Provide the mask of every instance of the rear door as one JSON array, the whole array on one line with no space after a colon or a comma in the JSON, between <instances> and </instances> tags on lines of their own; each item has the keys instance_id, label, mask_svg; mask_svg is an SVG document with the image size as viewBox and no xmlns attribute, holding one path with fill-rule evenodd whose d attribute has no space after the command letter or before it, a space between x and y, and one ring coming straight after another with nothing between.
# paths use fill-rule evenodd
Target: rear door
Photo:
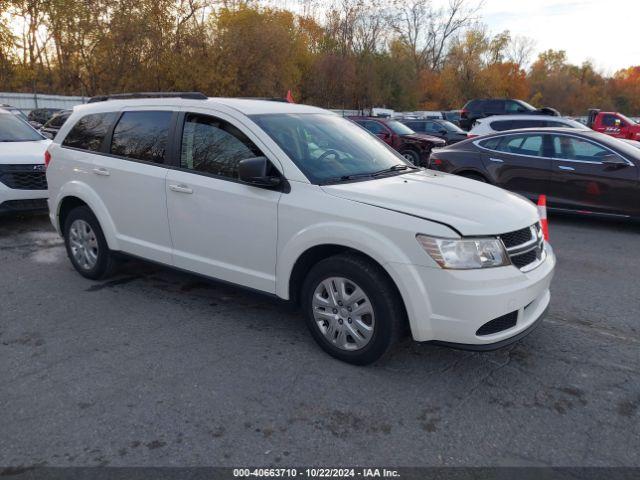
<instances>
[{"instance_id":1,"label":"rear door","mask_svg":"<svg viewBox=\"0 0 640 480\"><path fill-rule=\"evenodd\" d=\"M533 200L537 199L539 195L545 193L550 176L551 161L547 154L547 142L544 134L536 133L528 133L499 136L475 142L483 151L483 163L493 183L501 187L521 194Z\"/></svg>"},{"instance_id":2,"label":"rear door","mask_svg":"<svg viewBox=\"0 0 640 480\"><path fill-rule=\"evenodd\" d=\"M113 222L120 247L125 252L163 263L170 263L172 247L167 217L165 186L165 178L167 174L168 150L169 137L178 114L164 109L145 108L143 109L128 109L121 112L115 125L106 140L105 154L94 156L90 178L92 186L106 206Z\"/></svg>"},{"instance_id":3,"label":"rear door","mask_svg":"<svg viewBox=\"0 0 640 480\"><path fill-rule=\"evenodd\" d=\"M618 215L637 215L638 207L638 166L628 159L598 143L584 138L567 134L549 134L553 150L553 164L549 190L549 206L566 209ZM619 165L606 164L608 159L617 158L621 161Z\"/></svg>"},{"instance_id":4,"label":"rear door","mask_svg":"<svg viewBox=\"0 0 640 480\"><path fill-rule=\"evenodd\" d=\"M277 212L281 191L248 185L238 181L238 165L241 160L264 155L256 142L260 141L237 120L223 113L188 111L182 114L178 120L177 137L181 138L176 153L180 163L170 171L166 179L167 208L174 248L174 263L177 267L259 290L274 293L277 238Z\"/></svg>"}]
</instances>

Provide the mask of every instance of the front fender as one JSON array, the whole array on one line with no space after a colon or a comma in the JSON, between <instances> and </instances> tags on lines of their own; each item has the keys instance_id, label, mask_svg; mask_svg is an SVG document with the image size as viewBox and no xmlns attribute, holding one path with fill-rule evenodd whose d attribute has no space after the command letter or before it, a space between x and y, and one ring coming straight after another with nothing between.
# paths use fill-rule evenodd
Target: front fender
<instances>
[{"instance_id":1,"label":"front fender","mask_svg":"<svg viewBox=\"0 0 640 480\"><path fill-rule=\"evenodd\" d=\"M298 259L308 250L314 247L325 245L335 245L353 249L371 257L383 267L388 262L411 263L409 257L399 248L397 244L375 230L361 225L355 225L338 221L328 221L313 225L298 232L288 239L286 243L279 245L279 253L276 268L276 294L283 299L289 299L290 279L293 269Z\"/></svg>"},{"instance_id":2,"label":"front fender","mask_svg":"<svg viewBox=\"0 0 640 480\"><path fill-rule=\"evenodd\" d=\"M99 222L110 250L119 250L119 246L117 238L115 225L106 207L98 195L88 184L78 181L71 181L63 185L58 192L55 198L55 210L51 209L55 214L55 225L61 234L63 226L59 224L60 216L60 209L65 198L71 197L75 197L86 203L95 215Z\"/></svg>"}]
</instances>

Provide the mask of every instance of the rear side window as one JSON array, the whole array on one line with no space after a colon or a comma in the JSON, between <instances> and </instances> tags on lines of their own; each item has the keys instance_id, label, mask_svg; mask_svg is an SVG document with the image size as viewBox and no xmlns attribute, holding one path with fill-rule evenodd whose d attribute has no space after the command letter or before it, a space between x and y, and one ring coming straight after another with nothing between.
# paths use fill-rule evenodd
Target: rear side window
<instances>
[{"instance_id":1,"label":"rear side window","mask_svg":"<svg viewBox=\"0 0 640 480\"><path fill-rule=\"evenodd\" d=\"M516 128L513 121L493 121L495 122L491 122L490 126L492 130L497 131L503 131L510 130Z\"/></svg>"},{"instance_id":2,"label":"rear side window","mask_svg":"<svg viewBox=\"0 0 640 480\"><path fill-rule=\"evenodd\" d=\"M160 164L165 163L168 134L172 116L172 112L166 111L125 111L114 129L110 152L115 155Z\"/></svg>"},{"instance_id":3,"label":"rear side window","mask_svg":"<svg viewBox=\"0 0 640 480\"><path fill-rule=\"evenodd\" d=\"M501 142L497 149L498 150L506 153L510 153L519 155L536 156L544 156L543 147L543 139L542 135L514 135L507 138Z\"/></svg>"},{"instance_id":4,"label":"rear side window","mask_svg":"<svg viewBox=\"0 0 640 480\"><path fill-rule=\"evenodd\" d=\"M117 114L111 111L110 113L103 113L86 115L79 120L68 133L62 144L64 146L91 151L100 151L105 137ZM54 121L60 120L61 125L66 118L63 114L51 120L51 125L54 126Z\"/></svg>"},{"instance_id":5,"label":"rear side window","mask_svg":"<svg viewBox=\"0 0 640 480\"><path fill-rule=\"evenodd\" d=\"M181 155L181 167L186 169L234 179L238 179L238 165L241 160L263 155L256 145L243 133L236 127L226 121L213 117L194 114L187 114L185 121L182 138Z\"/></svg>"}]
</instances>

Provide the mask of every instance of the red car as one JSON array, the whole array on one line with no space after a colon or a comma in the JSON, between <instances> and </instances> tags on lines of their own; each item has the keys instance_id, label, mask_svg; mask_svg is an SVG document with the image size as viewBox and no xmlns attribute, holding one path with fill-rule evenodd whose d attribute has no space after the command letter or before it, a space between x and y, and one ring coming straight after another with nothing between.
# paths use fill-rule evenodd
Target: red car
<instances>
[{"instance_id":1,"label":"red car","mask_svg":"<svg viewBox=\"0 0 640 480\"><path fill-rule=\"evenodd\" d=\"M633 120L617 112L603 112L597 109L593 109L589 111L587 126L596 131L618 138L633 140L640 140L640 125Z\"/></svg>"},{"instance_id":2,"label":"red car","mask_svg":"<svg viewBox=\"0 0 640 480\"><path fill-rule=\"evenodd\" d=\"M399 121L387 118L369 117L350 117L351 120L357 123L381 139L397 151L415 165L426 166L431 152L432 148L445 146L445 140L432 136L420 133L417 133Z\"/></svg>"}]
</instances>

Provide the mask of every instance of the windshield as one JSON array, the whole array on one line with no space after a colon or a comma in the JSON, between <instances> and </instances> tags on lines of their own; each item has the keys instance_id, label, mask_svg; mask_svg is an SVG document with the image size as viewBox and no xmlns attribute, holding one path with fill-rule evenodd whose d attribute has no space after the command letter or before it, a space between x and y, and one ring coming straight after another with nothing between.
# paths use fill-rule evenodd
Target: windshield
<instances>
[{"instance_id":1,"label":"windshield","mask_svg":"<svg viewBox=\"0 0 640 480\"><path fill-rule=\"evenodd\" d=\"M391 129L395 133L399 135L405 135L414 134L415 132L404 124L395 120L385 122L385 125Z\"/></svg>"},{"instance_id":2,"label":"windshield","mask_svg":"<svg viewBox=\"0 0 640 480\"><path fill-rule=\"evenodd\" d=\"M40 134L26 123L20 120L14 115L10 113L0 114L0 142L39 141L45 139Z\"/></svg>"},{"instance_id":3,"label":"windshield","mask_svg":"<svg viewBox=\"0 0 640 480\"><path fill-rule=\"evenodd\" d=\"M629 118L622 114L617 114L620 119L627 123L631 125L635 125L636 123L635 121Z\"/></svg>"},{"instance_id":4,"label":"windshield","mask_svg":"<svg viewBox=\"0 0 640 480\"><path fill-rule=\"evenodd\" d=\"M352 176L366 176L400 165L407 168L411 165L402 157L364 129L349 120L330 114L266 114L250 116L279 146L311 181L318 184L343 180L347 181Z\"/></svg>"},{"instance_id":5,"label":"windshield","mask_svg":"<svg viewBox=\"0 0 640 480\"><path fill-rule=\"evenodd\" d=\"M466 132L456 125L448 121L445 120L438 123L450 132L459 133L466 133Z\"/></svg>"}]
</instances>

